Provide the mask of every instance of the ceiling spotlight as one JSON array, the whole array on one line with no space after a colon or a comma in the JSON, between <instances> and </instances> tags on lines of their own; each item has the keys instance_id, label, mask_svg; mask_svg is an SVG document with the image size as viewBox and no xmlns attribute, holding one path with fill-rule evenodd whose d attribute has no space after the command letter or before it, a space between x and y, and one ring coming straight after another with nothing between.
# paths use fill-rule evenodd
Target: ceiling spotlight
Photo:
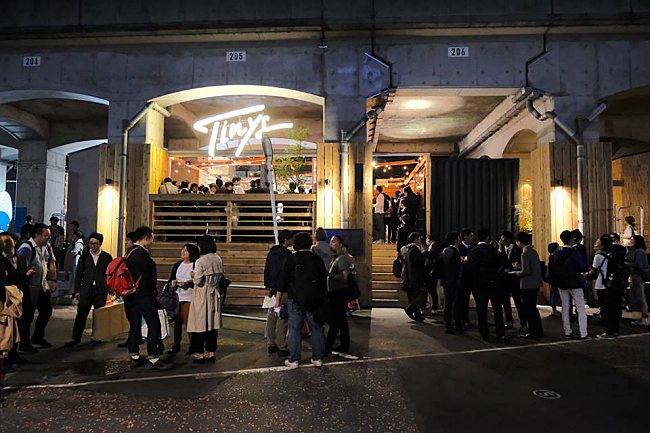
<instances>
[{"instance_id":1,"label":"ceiling spotlight","mask_svg":"<svg viewBox=\"0 0 650 433\"><path fill-rule=\"evenodd\" d=\"M377 162L373 160L371 164L373 167L377 167Z\"/></svg>"},{"instance_id":2,"label":"ceiling spotlight","mask_svg":"<svg viewBox=\"0 0 650 433\"><path fill-rule=\"evenodd\" d=\"M409 100L404 102L403 105L404 108L410 110L421 110L426 109L432 106L432 102L428 100L419 99L415 99L413 100Z\"/></svg>"},{"instance_id":3,"label":"ceiling spotlight","mask_svg":"<svg viewBox=\"0 0 650 433\"><path fill-rule=\"evenodd\" d=\"M403 166L403 169L406 170L407 168L407 166Z\"/></svg>"}]
</instances>

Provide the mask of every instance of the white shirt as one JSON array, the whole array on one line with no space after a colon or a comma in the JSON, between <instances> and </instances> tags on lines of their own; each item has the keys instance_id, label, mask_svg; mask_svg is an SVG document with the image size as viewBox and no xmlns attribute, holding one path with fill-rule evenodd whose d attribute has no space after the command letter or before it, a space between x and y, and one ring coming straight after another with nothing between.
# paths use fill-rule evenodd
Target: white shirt
<instances>
[{"instance_id":1,"label":"white shirt","mask_svg":"<svg viewBox=\"0 0 650 433\"><path fill-rule=\"evenodd\" d=\"M192 281L191 273L193 269L194 265L193 263L181 263L178 268L176 272L176 282L183 282ZM193 289L191 288L186 289L188 290L180 289L177 291L180 302L191 302L192 295Z\"/></svg>"},{"instance_id":2,"label":"white shirt","mask_svg":"<svg viewBox=\"0 0 650 433\"><path fill-rule=\"evenodd\" d=\"M597 270L598 276L595 282L595 289L601 290L606 289L604 283L604 279L607 275L608 259L600 253L594 256L592 267Z\"/></svg>"},{"instance_id":3,"label":"white shirt","mask_svg":"<svg viewBox=\"0 0 650 433\"><path fill-rule=\"evenodd\" d=\"M97 265L98 259L101 253L101 249L99 250L98 250L97 254L92 253L92 251L90 251L90 254L94 262L95 266Z\"/></svg>"},{"instance_id":4,"label":"white shirt","mask_svg":"<svg viewBox=\"0 0 650 433\"><path fill-rule=\"evenodd\" d=\"M384 214L384 202L385 198L382 193L379 193L376 198L376 201L374 205L374 213L380 214Z\"/></svg>"},{"instance_id":5,"label":"white shirt","mask_svg":"<svg viewBox=\"0 0 650 433\"><path fill-rule=\"evenodd\" d=\"M242 186L240 185L234 185L233 188L234 193L237 194L245 194L245 192Z\"/></svg>"},{"instance_id":6,"label":"white shirt","mask_svg":"<svg viewBox=\"0 0 650 433\"><path fill-rule=\"evenodd\" d=\"M626 247L632 247L633 242L632 237L634 236L635 232L634 228L630 225L628 224L625 229L622 236L622 245Z\"/></svg>"}]
</instances>

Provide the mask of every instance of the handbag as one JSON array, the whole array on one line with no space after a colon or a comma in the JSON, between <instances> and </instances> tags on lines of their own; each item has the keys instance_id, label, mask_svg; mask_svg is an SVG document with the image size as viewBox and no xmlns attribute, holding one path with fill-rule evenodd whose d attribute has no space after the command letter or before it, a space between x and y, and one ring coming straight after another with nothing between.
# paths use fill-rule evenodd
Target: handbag
<instances>
[{"instance_id":1,"label":"handbag","mask_svg":"<svg viewBox=\"0 0 650 433\"><path fill-rule=\"evenodd\" d=\"M401 260L398 256L393 262L392 267L392 271L393 275L397 278L401 278L402 277L403 265Z\"/></svg>"},{"instance_id":2,"label":"handbag","mask_svg":"<svg viewBox=\"0 0 650 433\"><path fill-rule=\"evenodd\" d=\"M163 340L169 336L169 325L166 312L164 309L158 309L158 319L159 317L161 331L160 335L160 339ZM141 328L141 334L143 338L147 338L148 332L148 326L142 317Z\"/></svg>"},{"instance_id":3,"label":"handbag","mask_svg":"<svg viewBox=\"0 0 650 433\"><path fill-rule=\"evenodd\" d=\"M165 284L162 290L157 297L158 302L161 308L165 310L168 318L173 322L177 316L179 312L180 308L180 304L178 294L175 289L170 286L169 284Z\"/></svg>"}]
</instances>

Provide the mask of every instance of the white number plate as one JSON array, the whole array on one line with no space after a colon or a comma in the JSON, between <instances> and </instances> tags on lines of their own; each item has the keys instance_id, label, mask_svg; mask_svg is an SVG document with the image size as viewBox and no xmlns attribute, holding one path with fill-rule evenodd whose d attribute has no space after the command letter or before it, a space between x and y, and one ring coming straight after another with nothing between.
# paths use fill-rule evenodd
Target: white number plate
<instances>
[{"instance_id":1,"label":"white number plate","mask_svg":"<svg viewBox=\"0 0 650 433\"><path fill-rule=\"evenodd\" d=\"M23 58L23 66L26 67L33 67L40 66L41 64L41 57L39 56L26 56L24 57Z\"/></svg>"},{"instance_id":2,"label":"white number plate","mask_svg":"<svg viewBox=\"0 0 650 433\"><path fill-rule=\"evenodd\" d=\"M469 57L469 47L464 46L466 47L448 47L448 57Z\"/></svg>"},{"instance_id":3,"label":"white number plate","mask_svg":"<svg viewBox=\"0 0 650 433\"><path fill-rule=\"evenodd\" d=\"M226 61L229 62L245 62L246 60L246 51L231 51L226 53Z\"/></svg>"}]
</instances>

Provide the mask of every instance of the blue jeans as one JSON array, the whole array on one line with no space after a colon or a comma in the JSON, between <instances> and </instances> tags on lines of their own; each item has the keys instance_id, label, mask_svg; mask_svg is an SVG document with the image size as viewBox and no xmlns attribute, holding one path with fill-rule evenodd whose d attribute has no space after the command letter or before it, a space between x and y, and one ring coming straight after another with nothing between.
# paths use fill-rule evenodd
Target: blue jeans
<instances>
[{"instance_id":1,"label":"blue jeans","mask_svg":"<svg viewBox=\"0 0 650 433\"><path fill-rule=\"evenodd\" d=\"M289 361L292 362L299 361L301 357L301 348L302 340L301 331L304 320L308 321L311 330L312 350L312 360L323 360L325 349L325 339L323 331L323 327L314 321L313 313L307 311L302 307L297 304L291 299L288 299L288 305L289 318L288 323L288 333Z\"/></svg>"}]
</instances>

